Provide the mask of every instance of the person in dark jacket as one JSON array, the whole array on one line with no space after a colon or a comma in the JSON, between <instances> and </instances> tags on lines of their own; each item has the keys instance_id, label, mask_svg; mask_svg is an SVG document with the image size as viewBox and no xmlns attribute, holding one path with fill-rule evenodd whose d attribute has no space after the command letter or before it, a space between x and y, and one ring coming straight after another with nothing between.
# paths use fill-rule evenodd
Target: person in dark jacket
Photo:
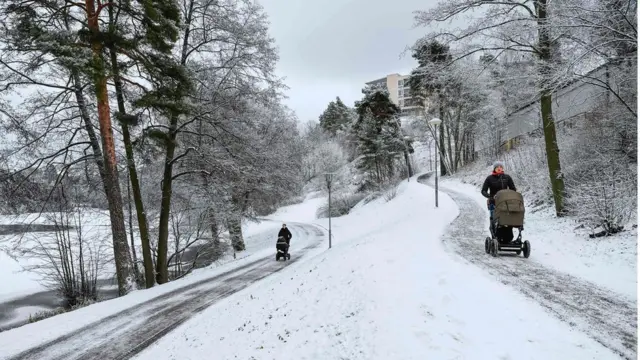
<instances>
[{"instance_id":1,"label":"person in dark jacket","mask_svg":"<svg viewBox=\"0 0 640 360\"><path fill-rule=\"evenodd\" d=\"M497 161L493 165L493 172L485 180L481 190L482 195L487 198L487 204L490 214L490 219L493 219L493 215L495 207L495 202L494 198L498 191L506 189L517 191L512 178L508 175L504 173L504 163Z\"/></svg>"},{"instance_id":2,"label":"person in dark jacket","mask_svg":"<svg viewBox=\"0 0 640 360\"><path fill-rule=\"evenodd\" d=\"M290 246L290 239L292 238L292 234L287 227L286 224L283 224L278 234L278 238L282 236L285 237L288 246L289 244Z\"/></svg>"}]
</instances>

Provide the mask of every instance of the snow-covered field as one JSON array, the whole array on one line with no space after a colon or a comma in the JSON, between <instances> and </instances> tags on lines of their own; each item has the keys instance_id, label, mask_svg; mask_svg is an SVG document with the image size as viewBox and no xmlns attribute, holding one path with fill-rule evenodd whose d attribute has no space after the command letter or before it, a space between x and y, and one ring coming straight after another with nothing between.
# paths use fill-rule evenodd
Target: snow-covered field
<instances>
[{"instance_id":1,"label":"snow-covered field","mask_svg":"<svg viewBox=\"0 0 640 360\"><path fill-rule=\"evenodd\" d=\"M615 359L619 358L591 339L550 315L541 307L519 293L491 279L475 267L457 260L444 250L439 238L459 212L452 199L442 193L439 208L434 208L433 190L413 180L400 185L397 197L388 202L378 199L332 222L334 235L333 248L305 262L301 262L223 300L185 323L137 356L141 359L201 359L214 354L217 359L445 359L453 358L484 359Z\"/></svg>"}]
</instances>

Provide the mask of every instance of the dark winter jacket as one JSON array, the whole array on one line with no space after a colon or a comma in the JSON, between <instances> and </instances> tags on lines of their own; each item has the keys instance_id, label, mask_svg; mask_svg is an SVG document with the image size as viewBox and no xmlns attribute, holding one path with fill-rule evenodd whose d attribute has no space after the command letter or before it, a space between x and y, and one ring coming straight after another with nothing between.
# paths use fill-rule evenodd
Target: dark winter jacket
<instances>
[{"instance_id":1,"label":"dark winter jacket","mask_svg":"<svg viewBox=\"0 0 640 360\"><path fill-rule=\"evenodd\" d=\"M292 238L292 234L291 233L288 229L289 228L281 228L278 234L278 237L284 236L286 240L290 240Z\"/></svg>"},{"instance_id":2,"label":"dark winter jacket","mask_svg":"<svg viewBox=\"0 0 640 360\"><path fill-rule=\"evenodd\" d=\"M493 199L497 192L501 190L508 189L516 191L516 188L512 179L509 175L505 174L499 174L493 173L487 177L482 187L481 193L484 197L488 198Z\"/></svg>"}]
</instances>

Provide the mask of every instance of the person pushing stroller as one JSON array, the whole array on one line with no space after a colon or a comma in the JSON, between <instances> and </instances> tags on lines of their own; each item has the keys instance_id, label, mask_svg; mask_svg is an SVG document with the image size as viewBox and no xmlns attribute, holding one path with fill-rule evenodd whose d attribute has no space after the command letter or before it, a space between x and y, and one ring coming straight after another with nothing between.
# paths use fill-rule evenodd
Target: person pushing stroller
<instances>
[{"instance_id":1,"label":"person pushing stroller","mask_svg":"<svg viewBox=\"0 0 640 360\"><path fill-rule=\"evenodd\" d=\"M292 234L287 227L284 223L278 234L278 238L276 246L277 251L276 258L277 261L281 257L289 260L290 256L288 252L290 244L290 239L292 238Z\"/></svg>"},{"instance_id":2,"label":"person pushing stroller","mask_svg":"<svg viewBox=\"0 0 640 360\"><path fill-rule=\"evenodd\" d=\"M480 193L487 199L487 206L489 211L491 224L491 232L493 235L493 225L495 205L495 195L501 190L509 189L515 191L517 191L512 178L508 175L504 173L504 164L498 160L493 163L493 172L485 180Z\"/></svg>"},{"instance_id":3,"label":"person pushing stroller","mask_svg":"<svg viewBox=\"0 0 640 360\"><path fill-rule=\"evenodd\" d=\"M288 229L286 224L283 224L278 234L278 238L283 237L285 238L287 245L290 245L290 239L292 238L292 234L289 229Z\"/></svg>"}]
</instances>

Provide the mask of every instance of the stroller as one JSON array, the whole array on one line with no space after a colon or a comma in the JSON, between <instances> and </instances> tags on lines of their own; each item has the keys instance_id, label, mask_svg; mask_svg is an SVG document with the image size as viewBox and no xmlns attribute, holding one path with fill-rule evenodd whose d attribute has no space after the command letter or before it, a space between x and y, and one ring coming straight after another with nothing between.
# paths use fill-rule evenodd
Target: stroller
<instances>
[{"instance_id":1,"label":"stroller","mask_svg":"<svg viewBox=\"0 0 640 360\"><path fill-rule=\"evenodd\" d=\"M287 239L283 236L280 236L277 241L276 246L277 253L276 254L276 262L277 260L278 262L281 257L285 260L290 260L290 254L288 253L289 247L289 243Z\"/></svg>"},{"instance_id":2,"label":"stroller","mask_svg":"<svg viewBox=\"0 0 640 360\"><path fill-rule=\"evenodd\" d=\"M498 257L498 251L509 252L514 252L518 255L522 254L526 259L530 256L531 246L528 240L522 241L522 235L525 211L523 198L521 194L515 191L508 189L498 191L494 198L493 210L493 214L490 220L490 227L491 237L485 238L485 252L492 255L494 257ZM513 227L518 229L518 236L514 241Z\"/></svg>"}]
</instances>

